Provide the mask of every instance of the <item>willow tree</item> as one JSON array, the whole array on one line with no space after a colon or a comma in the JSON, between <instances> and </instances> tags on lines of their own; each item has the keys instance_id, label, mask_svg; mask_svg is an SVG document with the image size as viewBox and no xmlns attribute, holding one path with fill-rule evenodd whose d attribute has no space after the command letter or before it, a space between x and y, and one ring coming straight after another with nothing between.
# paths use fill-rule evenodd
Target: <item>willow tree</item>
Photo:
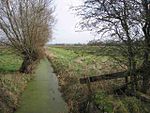
<instances>
[{"instance_id":1,"label":"willow tree","mask_svg":"<svg viewBox=\"0 0 150 113\"><path fill-rule=\"evenodd\" d=\"M40 57L42 52L41 52L45 45L51 37L52 33L53 18L52 13L53 11L51 6L52 2L52 0L1 0L0 3L0 29L1 35L0 40L0 44L4 45L13 49L17 55L19 55L23 58L23 62L20 71L24 73L28 73L30 72L29 67L32 63L36 61Z\"/></svg>"}]
</instances>

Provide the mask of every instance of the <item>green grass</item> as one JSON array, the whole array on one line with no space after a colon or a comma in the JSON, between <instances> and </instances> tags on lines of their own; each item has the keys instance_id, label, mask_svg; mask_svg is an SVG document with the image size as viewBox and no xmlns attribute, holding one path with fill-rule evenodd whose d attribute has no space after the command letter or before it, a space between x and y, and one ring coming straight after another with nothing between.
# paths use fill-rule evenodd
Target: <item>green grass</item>
<instances>
[{"instance_id":1,"label":"green grass","mask_svg":"<svg viewBox=\"0 0 150 113\"><path fill-rule=\"evenodd\" d=\"M86 45L82 46L56 46L54 47L61 48L68 50L74 51L75 53L84 54L89 54L99 56L110 56L115 55L116 56L120 56L120 52L118 48L115 46L89 46Z\"/></svg>"},{"instance_id":2,"label":"green grass","mask_svg":"<svg viewBox=\"0 0 150 113\"><path fill-rule=\"evenodd\" d=\"M16 108L18 107L19 103L19 99L27 84L32 78L32 76L31 75L27 75L23 74L17 72L19 69L22 63L22 59L18 56L13 53L12 51L5 48L0 48L0 113L13 113Z\"/></svg>"},{"instance_id":3,"label":"green grass","mask_svg":"<svg viewBox=\"0 0 150 113\"><path fill-rule=\"evenodd\" d=\"M86 54L82 55L84 54L75 53L75 52L71 50L67 50L62 48L49 48L52 53L57 57L55 60L54 67L56 67L56 71L68 69L66 70L72 70L75 74L76 72L76 75L80 77L84 75L89 76L94 76L99 74L103 74L107 72L105 71L108 71L107 67L108 61L110 65L112 63L110 58L107 56L97 56L89 54ZM101 67L97 67L100 65L101 65ZM101 68L106 68L102 70Z\"/></svg>"},{"instance_id":4,"label":"green grass","mask_svg":"<svg viewBox=\"0 0 150 113\"><path fill-rule=\"evenodd\" d=\"M19 101L20 97L24 90L27 84L32 78L34 76L21 74L17 73L13 73L15 74L0 74L0 113L14 113L14 111L19 105Z\"/></svg>"},{"instance_id":5,"label":"green grass","mask_svg":"<svg viewBox=\"0 0 150 113\"><path fill-rule=\"evenodd\" d=\"M22 62L21 58L18 56L9 51L3 49L3 51L1 48L0 53L0 73L8 73L17 71L20 67Z\"/></svg>"},{"instance_id":6,"label":"green grass","mask_svg":"<svg viewBox=\"0 0 150 113\"><path fill-rule=\"evenodd\" d=\"M134 97L126 97L128 96L121 98L115 98L111 95L108 95L103 92L98 92L94 97L94 99L96 103L99 107L103 108L104 111L108 113L149 113L149 109L148 108L150 107L146 106L144 105L146 104L141 102L141 101Z\"/></svg>"},{"instance_id":7,"label":"green grass","mask_svg":"<svg viewBox=\"0 0 150 113\"><path fill-rule=\"evenodd\" d=\"M71 101L73 105L73 111L70 112L73 113L77 113L78 108L80 107L75 104L81 102L81 100L88 98L88 93L87 86L85 85L81 85L79 82L79 78L86 76L88 76L99 75L113 72L120 71L122 68L115 63L113 59L109 56L103 55L99 55L88 53L83 50L81 50L82 47L77 48L73 51L72 47L66 49L66 47L50 47L49 49L51 53L53 53L51 60L52 63L55 71L60 77L60 82L63 95L66 101L69 102ZM115 80L110 80L112 81L107 81L99 82L91 84L91 87L93 91L93 101L97 103L97 105L101 107L103 106L105 108L104 111L108 113L149 113L149 112L145 107L145 105L142 105L140 100L130 97L117 98L112 95L108 95L104 93L98 93L100 92L104 92L107 90L112 89L114 85L115 86L119 85L123 81Z\"/></svg>"},{"instance_id":8,"label":"green grass","mask_svg":"<svg viewBox=\"0 0 150 113\"><path fill-rule=\"evenodd\" d=\"M53 46L56 48L62 48L66 50L69 50L81 55L90 55L99 56L97 57L101 56L103 58L107 56L107 57L111 58L117 62L118 62L118 64L126 66L128 66L128 54L127 54L128 52L127 47L123 46L114 46L108 45L110 46L106 45L108 46L104 45L106 46L90 46L86 45L78 46L70 45L67 45L63 46ZM136 63L139 68L141 66L143 62L142 57L143 59L143 53L142 55L143 51L141 49L140 47L139 50L140 51L142 52L136 53L135 58Z\"/></svg>"}]
</instances>

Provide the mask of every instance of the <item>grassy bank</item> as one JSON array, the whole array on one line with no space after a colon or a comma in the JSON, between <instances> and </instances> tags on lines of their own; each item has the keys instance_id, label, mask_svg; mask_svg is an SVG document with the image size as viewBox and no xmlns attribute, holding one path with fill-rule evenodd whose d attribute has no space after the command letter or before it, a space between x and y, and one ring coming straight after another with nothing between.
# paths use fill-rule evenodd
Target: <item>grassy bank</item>
<instances>
[{"instance_id":1,"label":"grassy bank","mask_svg":"<svg viewBox=\"0 0 150 113\"><path fill-rule=\"evenodd\" d=\"M19 104L19 99L27 84L27 83L32 77L29 75L20 74L20 73L16 71L18 71L20 66L21 66L22 61L21 58L9 51L3 48L1 48L0 51L0 113L13 113L15 111Z\"/></svg>"},{"instance_id":2,"label":"grassy bank","mask_svg":"<svg viewBox=\"0 0 150 113\"><path fill-rule=\"evenodd\" d=\"M15 71L19 70L19 68L21 65L22 61L20 57L12 53L12 52L5 49L0 49L0 73L8 73L17 72Z\"/></svg>"},{"instance_id":3,"label":"grassy bank","mask_svg":"<svg viewBox=\"0 0 150 113\"><path fill-rule=\"evenodd\" d=\"M64 46L54 46L57 48L62 48L66 50L70 50L76 52L74 53L85 54L89 54L97 56L106 56L110 55L108 56L116 55L120 55L120 53L119 49L115 46L87 46L89 45L79 46L68 45Z\"/></svg>"},{"instance_id":4,"label":"grassy bank","mask_svg":"<svg viewBox=\"0 0 150 113\"><path fill-rule=\"evenodd\" d=\"M83 54L79 52L75 52L74 50L66 49L59 47L50 47L49 50L51 54L49 59L52 63L55 70L59 78L62 92L65 99L68 104L70 112L71 113L83 113L89 111L87 110L91 110L95 113L103 112L112 113L148 113L149 111L141 103L141 101L135 98L131 97L127 97L127 96L120 98L117 97L112 94L108 95L106 91L110 90L117 85L122 84L122 80L113 80L94 83L90 84L90 87L91 91L89 91L89 85L81 85L79 82L79 78L81 77L97 75L104 74L112 72L115 72L119 70L123 70L124 69L120 67L108 56L99 56L89 53Z\"/></svg>"}]
</instances>

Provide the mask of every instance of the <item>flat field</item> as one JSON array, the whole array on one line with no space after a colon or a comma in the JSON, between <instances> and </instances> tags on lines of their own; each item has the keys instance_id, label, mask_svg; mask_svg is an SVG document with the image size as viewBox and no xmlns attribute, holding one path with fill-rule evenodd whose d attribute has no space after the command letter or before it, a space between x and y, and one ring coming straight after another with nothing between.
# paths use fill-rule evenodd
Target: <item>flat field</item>
<instances>
[{"instance_id":1,"label":"flat field","mask_svg":"<svg viewBox=\"0 0 150 113\"><path fill-rule=\"evenodd\" d=\"M0 48L0 73L6 73L15 72L20 68L22 61L20 57L11 52L4 48Z\"/></svg>"},{"instance_id":2,"label":"flat field","mask_svg":"<svg viewBox=\"0 0 150 113\"><path fill-rule=\"evenodd\" d=\"M49 59L51 62L54 68L55 72L58 75L60 84L64 99L65 99L69 106L71 113L77 113L77 111L87 112L85 111L81 111L88 105L82 106L83 105L87 103L88 103L89 95L91 94L90 92L92 91L92 102L99 106L101 108L105 107L103 108L105 109L100 109L99 113L104 111L108 113L147 113L150 111L146 108L145 108L144 104L142 105L141 101L133 97L130 97L126 96L121 98L116 98L113 94L109 94L105 93L108 92L113 89L119 85L123 84L125 79L117 79L113 80L101 81L93 83L90 84L90 87L91 91L89 89L89 84L82 85L79 83L79 79L82 78L89 76L95 76L100 75L121 71L126 69L126 67L117 63L114 59L112 55L106 53L109 52L107 51L117 54L115 55L119 55L119 53L112 51L116 48L114 47L100 47L80 46L53 46L49 47L49 49L50 54L51 58Z\"/></svg>"},{"instance_id":3,"label":"flat field","mask_svg":"<svg viewBox=\"0 0 150 113\"><path fill-rule=\"evenodd\" d=\"M104 74L112 72L116 72L125 69L123 68L117 64L117 63L111 56L102 54L101 56L100 53L105 52L107 52L102 50L105 49L100 47L78 46L57 46L55 47L51 47L49 48L50 52L52 52L62 64L64 67L69 66L75 69L77 72L79 76L85 75L87 74L87 76L94 76L102 74ZM84 74L85 70L89 71L86 73L85 72ZM107 51L109 51L108 48ZM98 54L99 52L99 56Z\"/></svg>"}]
</instances>

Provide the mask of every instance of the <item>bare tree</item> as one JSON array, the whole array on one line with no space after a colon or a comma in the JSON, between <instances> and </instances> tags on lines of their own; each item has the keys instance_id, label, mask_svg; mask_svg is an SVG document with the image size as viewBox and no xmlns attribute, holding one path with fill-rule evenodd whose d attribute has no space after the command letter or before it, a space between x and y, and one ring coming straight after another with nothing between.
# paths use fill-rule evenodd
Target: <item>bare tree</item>
<instances>
[{"instance_id":1,"label":"bare tree","mask_svg":"<svg viewBox=\"0 0 150 113\"><path fill-rule=\"evenodd\" d=\"M0 43L15 50L16 54L20 55L23 59L23 61L22 65L20 69L21 72L29 73L30 71L28 68L29 64L30 65L40 57L42 49L48 41L52 34L53 17L52 15L53 11L51 6L52 2L52 0L1 0L0 3L0 30L1 34Z\"/></svg>"},{"instance_id":2,"label":"bare tree","mask_svg":"<svg viewBox=\"0 0 150 113\"><path fill-rule=\"evenodd\" d=\"M137 88L137 76L136 72L137 64L137 57L140 52L139 49L135 43L135 42L139 40L143 41L146 34L148 33L143 33L143 28L145 21L145 17L147 17L144 12L144 9L142 0L85 0L84 4L74 9L77 11L77 15L82 18L81 19L79 23L79 28L84 29L96 32L104 37L105 37L124 43L123 46L120 46L120 53L124 58L126 62L128 69L129 74L131 78L132 84L132 92L135 92ZM122 59L118 59L118 57L116 57L119 62Z\"/></svg>"}]
</instances>

